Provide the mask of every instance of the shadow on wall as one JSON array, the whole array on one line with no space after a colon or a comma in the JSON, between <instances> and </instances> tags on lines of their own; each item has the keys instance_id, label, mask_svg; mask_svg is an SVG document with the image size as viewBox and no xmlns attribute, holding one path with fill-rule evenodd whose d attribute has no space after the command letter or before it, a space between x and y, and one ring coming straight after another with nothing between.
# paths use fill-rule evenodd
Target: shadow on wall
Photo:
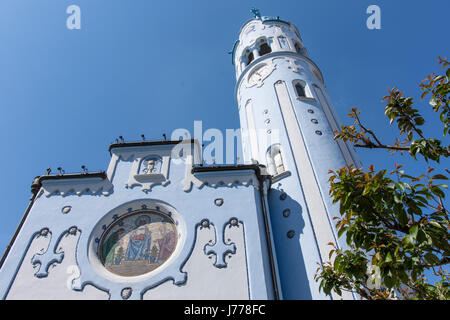
<instances>
[{"instance_id":1,"label":"shadow on wall","mask_svg":"<svg viewBox=\"0 0 450 320\"><path fill-rule=\"evenodd\" d=\"M302 215L302 208L299 203L290 197L281 189L269 189L269 199L271 222L273 230L273 234L277 256L280 279L284 299L312 300L310 287L302 252L299 241L299 237L303 230L305 224Z\"/></svg>"}]
</instances>

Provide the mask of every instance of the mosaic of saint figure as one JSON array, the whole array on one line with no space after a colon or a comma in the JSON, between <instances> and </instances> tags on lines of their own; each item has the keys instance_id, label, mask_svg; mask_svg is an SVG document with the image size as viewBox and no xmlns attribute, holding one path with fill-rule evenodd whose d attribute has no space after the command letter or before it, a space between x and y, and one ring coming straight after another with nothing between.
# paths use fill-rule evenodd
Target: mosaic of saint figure
<instances>
[{"instance_id":1,"label":"mosaic of saint figure","mask_svg":"<svg viewBox=\"0 0 450 320\"><path fill-rule=\"evenodd\" d=\"M156 263L158 256L159 250L155 243L151 249L150 256L150 263L152 264Z\"/></svg>"},{"instance_id":2,"label":"mosaic of saint figure","mask_svg":"<svg viewBox=\"0 0 450 320\"><path fill-rule=\"evenodd\" d=\"M100 248L100 252L105 267L110 271L116 274L124 276L134 276L146 273L151 271L163 264L171 255L175 249L177 241L177 236L176 228L172 220L159 214L153 213L146 213L132 215L119 220L116 224L112 226L106 234Z\"/></svg>"},{"instance_id":3,"label":"mosaic of saint figure","mask_svg":"<svg viewBox=\"0 0 450 320\"><path fill-rule=\"evenodd\" d=\"M107 240L103 242L102 250L102 254L104 261L106 265L110 265L114 264L115 248L119 245L120 235L124 233L125 229L124 228L120 228L110 236Z\"/></svg>"},{"instance_id":4,"label":"mosaic of saint figure","mask_svg":"<svg viewBox=\"0 0 450 320\"><path fill-rule=\"evenodd\" d=\"M151 231L148 230L147 225L143 228L139 228L133 231L129 239L128 246L125 257L125 260L148 260L149 256L151 241Z\"/></svg>"},{"instance_id":5,"label":"mosaic of saint figure","mask_svg":"<svg viewBox=\"0 0 450 320\"><path fill-rule=\"evenodd\" d=\"M157 240L160 248L158 259L158 261L162 261L163 262L168 259L170 255L171 255L175 248L176 242L176 238L175 233L171 230L167 231L166 228L160 227L161 234L163 234L162 238Z\"/></svg>"}]
</instances>

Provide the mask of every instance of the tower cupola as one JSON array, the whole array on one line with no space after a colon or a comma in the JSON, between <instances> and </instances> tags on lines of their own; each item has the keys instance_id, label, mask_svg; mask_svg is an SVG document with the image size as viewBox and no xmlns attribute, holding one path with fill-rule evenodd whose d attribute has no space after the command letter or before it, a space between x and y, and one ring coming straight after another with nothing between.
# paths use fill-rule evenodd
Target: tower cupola
<instances>
[{"instance_id":1,"label":"tower cupola","mask_svg":"<svg viewBox=\"0 0 450 320\"><path fill-rule=\"evenodd\" d=\"M255 17L244 24L239 33L239 38L236 42L232 52L233 54L233 63L236 68L236 77L238 78L242 72L260 58L273 52L294 52L302 55L307 56L307 52L304 46L298 29L292 24L277 17L260 16L258 9L251 9Z\"/></svg>"}]
</instances>

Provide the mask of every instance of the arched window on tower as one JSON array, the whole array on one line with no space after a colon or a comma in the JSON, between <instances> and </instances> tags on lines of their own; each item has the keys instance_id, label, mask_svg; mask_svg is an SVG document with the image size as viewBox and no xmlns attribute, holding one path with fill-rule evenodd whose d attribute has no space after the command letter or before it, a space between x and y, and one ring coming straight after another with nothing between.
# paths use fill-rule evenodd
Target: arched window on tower
<instances>
[{"instance_id":1,"label":"arched window on tower","mask_svg":"<svg viewBox=\"0 0 450 320\"><path fill-rule=\"evenodd\" d=\"M273 176L280 176L280 175L284 176L285 173L288 173L286 166L284 157L280 144L273 144L268 150L266 154L266 158L268 166L269 173Z\"/></svg>"},{"instance_id":2,"label":"arched window on tower","mask_svg":"<svg viewBox=\"0 0 450 320\"><path fill-rule=\"evenodd\" d=\"M297 98L300 99L312 99L313 97L311 93L311 92L307 86L305 81L301 80L295 80L294 79L293 84Z\"/></svg>"},{"instance_id":3,"label":"arched window on tower","mask_svg":"<svg viewBox=\"0 0 450 320\"><path fill-rule=\"evenodd\" d=\"M266 39L261 39L259 45L259 55L262 56L264 55L272 52L272 50L268 43Z\"/></svg>"}]
</instances>

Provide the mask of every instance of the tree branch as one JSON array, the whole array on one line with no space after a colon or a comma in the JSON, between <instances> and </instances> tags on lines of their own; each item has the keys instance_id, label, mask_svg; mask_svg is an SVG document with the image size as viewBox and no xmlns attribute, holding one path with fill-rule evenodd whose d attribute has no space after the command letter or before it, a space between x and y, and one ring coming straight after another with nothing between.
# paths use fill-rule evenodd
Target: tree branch
<instances>
[{"instance_id":1,"label":"tree branch","mask_svg":"<svg viewBox=\"0 0 450 320\"><path fill-rule=\"evenodd\" d=\"M363 130L371 135L373 135L372 136L378 144L380 146L382 145L378 138L376 136L373 132L372 130L368 129L363 126L361 121L360 120L358 115L356 111L355 113L355 117L359 125Z\"/></svg>"},{"instance_id":2,"label":"tree branch","mask_svg":"<svg viewBox=\"0 0 450 320\"><path fill-rule=\"evenodd\" d=\"M401 147L389 145L382 145L367 144L363 145L359 144L354 144L355 147L366 148L384 149L400 151L408 151L411 149L408 147Z\"/></svg>"}]
</instances>

